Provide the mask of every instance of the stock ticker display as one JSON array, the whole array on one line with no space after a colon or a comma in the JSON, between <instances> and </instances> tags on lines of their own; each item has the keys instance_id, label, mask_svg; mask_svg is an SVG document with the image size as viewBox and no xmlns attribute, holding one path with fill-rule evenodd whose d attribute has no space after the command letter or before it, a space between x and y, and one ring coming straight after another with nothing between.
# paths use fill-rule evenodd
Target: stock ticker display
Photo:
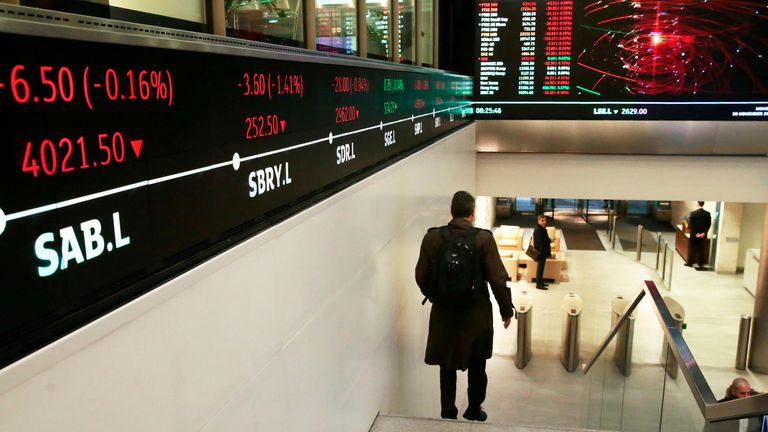
<instances>
[{"instance_id":1,"label":"stock ticker display","mask_svg":"<svg viewBox=\"0 0 768 432\"><path fill-rule=\"evenodd\" d=\"M584 119L759 120L768 119L768 2L739 0L683 0L661 1L626 0L539 0L535 1L501 0L492 1L478 0L476 4L476 25L475 115L479 119Z\"/></svg>"},{"instance_id":2,"label":"stock ticker display","mask_svg":"<svg viewBox=\"0 0 768 432\"><path fill-rule=\"evenodd\" d=\"M364 177L471 120L472 80L466 77L407 69L382 69L338 64L328 59L310 63L295 53L277 58L255 53L240 55L163 48L162 41L152 39L138 46L0 32L0 121L3 156L0 160L0 256L4 300L0 304L0 366L5 365L116 307L312 203Z\"/></svg>"}]
</instances>

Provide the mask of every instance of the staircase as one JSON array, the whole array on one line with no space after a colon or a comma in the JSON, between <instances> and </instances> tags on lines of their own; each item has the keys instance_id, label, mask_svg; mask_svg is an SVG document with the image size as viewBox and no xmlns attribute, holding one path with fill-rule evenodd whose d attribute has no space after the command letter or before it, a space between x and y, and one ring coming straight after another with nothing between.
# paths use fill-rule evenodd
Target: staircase
<instances>
[{"instance_id":1,"label":"staircase","mask_svg":"<svg viewBox=\"0 0 768 432\"><path fill-rule=\"evenodd\" d=\"M403 417L388 415L378 415L369 432L590 432L586 429L559 429L525 426L513 426L488 423L472 422L461 420L447 420L420 418Z\"/></svg>"}]
</instances>

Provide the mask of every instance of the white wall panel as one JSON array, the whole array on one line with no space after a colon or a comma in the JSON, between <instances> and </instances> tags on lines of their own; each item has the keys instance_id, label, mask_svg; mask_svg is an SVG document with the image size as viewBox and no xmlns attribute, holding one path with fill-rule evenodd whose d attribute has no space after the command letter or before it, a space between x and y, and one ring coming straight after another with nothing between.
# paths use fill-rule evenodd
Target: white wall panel
<instances>
[{"instance_id":1,"label":"white wall panel","mask_svg":"<svg viewBox=\"0 0 768 432\"><path fill-rule=\"evenodd\" d=\"M765 215L766 204L745 204L744 207L740 238L738 267L743 269L745 265L746 250L752 248L760 248L763 236L763 223Z\"/></svg>"},{"instance_id":2,"label":"white wall panel","mask_svg":"<svg viewBox=\"0 0 768 432\"><path fill-rule=\"evenodd\" d=\"M172 17L185 20L202 23L206 22L204 2L199 0L166 1L148 0L110 0L109 3L112 6Z\"/></svg>"},{"instance_id":3,"label":"white wall panel","mask_svg":"<svg viewBox=\"0 0 768 432\"><path fill-rule=\"evenodd\" d=\"M561 198L642 200L673 200L682 201L695 200L741 202L749 203L768 202L768 157L680 156L592 155L524 153L478 153L477 182L477 194L495 197L524 196Z\"/></svg>"},{"instance_id":4,"label":"white wall panel","mask_svg":"<svg viewBox=\"0 0 768 432\"><path fill-rule=\"evenodd\" d=\"M472 124L454 135L256 236L101 319L0 371L0 431L216 431L366 431L378 411L389 411L401 402L400 380L411 379L429 368L400 367L423 357L428 311L412 278L421 238L427 228L449 221L449 200L455 189L475 190L475 128ZM429 384L430 404L436 403L437 372L421 377Z\"/></svg>"}]
</instances>

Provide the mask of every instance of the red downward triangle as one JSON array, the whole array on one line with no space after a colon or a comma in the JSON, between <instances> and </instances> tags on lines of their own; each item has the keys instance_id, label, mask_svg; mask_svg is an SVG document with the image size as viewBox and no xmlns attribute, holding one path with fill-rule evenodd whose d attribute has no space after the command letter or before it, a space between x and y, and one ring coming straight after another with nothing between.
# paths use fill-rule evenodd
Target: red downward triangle
<instances>
[{"instance_id":1,"label":"red downward triangle","mask_svg":"<svg viewBox=\"0 0 768 432\"><path fill-rule=\"evenodd\" d=\"M131 140L130 142L135 154L136 154L137 159L139 157L143 140Z\"/></svg>"},{"instance_id":2,"label":"red downward triangle","mask_svg":"<svg viewBox=\"0 0 768 432\"><path fill-rule=\"evenodd\" d=\"M281 130L282 131L286 130L285 129L285 120L280 120Z\"/></svg>"}]
</instances>

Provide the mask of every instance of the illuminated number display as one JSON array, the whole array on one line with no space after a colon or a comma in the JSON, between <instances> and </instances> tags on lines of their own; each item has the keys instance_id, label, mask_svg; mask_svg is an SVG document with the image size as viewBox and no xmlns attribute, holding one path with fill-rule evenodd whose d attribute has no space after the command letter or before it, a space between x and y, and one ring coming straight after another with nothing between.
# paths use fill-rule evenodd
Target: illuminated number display
<instances>
[{"instance_id":1,"label":"illuminated number display","mask_svg":"<svg viewBox=\"0 0 768 432\"><path fill-rule=\"evenodd\" d=\"M768 15L765 1L750 0L736 1L721 0L674 2L644 1L526 0L476 0L475 114L481 119L605 119L760 120L768 117Z\"/></svg>"},{"instance_id":2,"label":"illuminated number display","mask_svg":"<svg viewBox=\"0 0 768 432\"><path fill-rule=\"evenodd\" d=\"M139 295L263 229L467 124L471 119L472 81L467 77L393 65L391 69L377 69L370 63L306 56L300 61L287 61L279 54L260 50L244 56L243 51L209 45L203 53L196 45L148 39L144 46L89 42L84 40L66 40L49 36L57 31L48 29L45 37L0 32L0 122L4 153L0 161L0 258L3 264L3 301L0 306L0 365L4 365Z\"/></svg>"}]
</instances>

